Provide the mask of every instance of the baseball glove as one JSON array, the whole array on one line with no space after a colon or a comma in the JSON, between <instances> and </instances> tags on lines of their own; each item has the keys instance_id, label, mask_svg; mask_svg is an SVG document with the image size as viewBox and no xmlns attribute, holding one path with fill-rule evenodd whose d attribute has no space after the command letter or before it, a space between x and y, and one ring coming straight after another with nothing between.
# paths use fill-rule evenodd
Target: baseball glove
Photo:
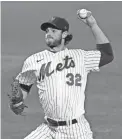
<instances>
[{"instance_id":1,"label":"baseball glove","mask_svg":"<svg viewBox=\"0 0 122 139\"><path fill-rule=\"evenodd\" d=\"M27 108L28 107L24 104L23 95L23 94L20 87L19 81L14 78L13 79L13 83L11 85L11 91L8 95L9 99L9 106L13 112L17 115L22 115L25 107Z\"/></svg>"}]
</instances>

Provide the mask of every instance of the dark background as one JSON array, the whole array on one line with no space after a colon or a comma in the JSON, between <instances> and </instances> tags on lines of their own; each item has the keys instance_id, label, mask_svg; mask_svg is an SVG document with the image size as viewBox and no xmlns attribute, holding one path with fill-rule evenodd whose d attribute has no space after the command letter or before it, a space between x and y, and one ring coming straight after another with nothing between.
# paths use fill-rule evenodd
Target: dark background
<instances>
[{"instance_id":1,"label":"dark background","mask_svg":"<svg viewBox=\"0 0 122 139\"><path fill-rule=\"evenodd\" d=\"M86 8L89 10L91 10L94 16L97 20L99 25L107 35L111 42L114 52L115 58L113 62L108 65L104 66L99 73L91 73L88 79L88 83L86 91L86 101L85 105L86 109L86 116L91 124L92 129L94 132L94 136L98 139L122 139L122 91L121 87L122 83L122 53L121 55L122 47L122 2L96 2L98 1L92 2L72 2L74 1L50 2L47 1L43 2L16 2L18 1L11 2L7 2L3 1L5 2L1 2L1 57L2 61L1 74L1 99L2 105L1 109L2 133L2 139L22 139L33 130L43 122L43 117L44 115L39 103L38 95L36 87L34 86L31 91L29 96L26 101L26 103L29 107L26 111L26 116L17 116L11 112L8 106L8 101L7 94L10 90L12 81L12 77L17 75L21 70L24 60L30 55L39 51L46 49L44 37L44 33L40 29L41 22L42 23L49 20L53 15L64 17L69 21L70 25L70 32L73 33L73 39L68 46L70 48L95 49L95 43L94 39L90 30L87 26L77 19L76 11L81 8Z\"/></svg>"}]
</instances>

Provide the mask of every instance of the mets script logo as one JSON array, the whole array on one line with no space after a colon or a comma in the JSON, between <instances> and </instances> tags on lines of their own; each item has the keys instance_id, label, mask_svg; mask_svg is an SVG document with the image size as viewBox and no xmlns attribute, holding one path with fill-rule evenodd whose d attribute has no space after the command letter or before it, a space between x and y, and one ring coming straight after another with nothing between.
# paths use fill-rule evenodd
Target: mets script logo
<instances>
[{"instance_id":1,"label":"mets script logo","mask_svg":"<svg viewBox=\"0 0 122 139\"><path fill-rule=\"evenodd\" d=\"M39 81L44 79L45 76L49 77L51 75L56 71L61 71L65 69L74 68L75 66L75 64L72 58L73 57L66 56L63 60L64 62L63 63L59 63L56 65L56 69L49 72L50 66L51 66L51 62L46 63L48 64L44 63L41 67L40 72Z\"/></svg>"}]
</instances>

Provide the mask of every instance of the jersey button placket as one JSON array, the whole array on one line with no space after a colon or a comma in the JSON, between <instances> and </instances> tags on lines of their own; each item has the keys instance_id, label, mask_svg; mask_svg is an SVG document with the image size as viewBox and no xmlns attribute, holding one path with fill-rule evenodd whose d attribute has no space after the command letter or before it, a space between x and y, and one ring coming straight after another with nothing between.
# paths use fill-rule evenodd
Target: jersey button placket
<instances>
[{"instance_id":1,"label":"jersey button placket","mask_svg":"<svg viewBox=\"0 0 122 139\"><path fill-rule=\"evenodd\" d=\"M53 117L53 118L57 118L57 108L58 110L57 105L57 73L56 69L57 61L56 57L54 54L52 65L52 69L54 69L54 71L53 75L54 73L53 78L55 86L55 91L52 93L54 94L53 99L54 106L53 111L53 115L52 113Z\"/></svg>"},{"instance_id":2,"label":"jersey button placket","mask_svg":"<svg viewBox=\"0 0 122 139\"><path fill-rule=\"evenodd\" d=\"M57 111L57 115L59 118L60 110L60 92L59 94L60 91L60 86L61 88L60 84L61 86L60 74L60 70L59 72L56 68L56 99ZM60 63L60 58L59 53L56 57L56 67L57 65L58 64Z\"/></svg>"}]
</instances>

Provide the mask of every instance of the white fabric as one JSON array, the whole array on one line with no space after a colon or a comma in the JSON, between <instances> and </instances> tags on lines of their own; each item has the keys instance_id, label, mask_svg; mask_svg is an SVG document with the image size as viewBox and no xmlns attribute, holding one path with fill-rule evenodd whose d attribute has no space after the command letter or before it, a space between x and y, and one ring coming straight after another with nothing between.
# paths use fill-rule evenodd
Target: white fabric
<instances>
[{"instance_id":1,"label":"white fabric","mask_svg":"<svg viewBox=\"0 0 122 139\"><path fill-rule=\"evenodd\" d=\"M21 83L29 85L34 83L36 82L37 84L40 101L44 110L45 115L53 119L60 120L65 120L74 119L85 113L84 106L85 96L84 92L86 87L87 80L87 76L90 71L99 71L99 66L100 58L101 56L100 51L95 50L93 51L86 51L79 49L65 49L65 50L55 53L46 50L39 53L37 53L31 56L25 61L23 66L22 71L17 77L17 78ZM41 69L41 73L40 75L40 71Z\"/></svg>"},{"instance_id":2,"label":"white fabric","mask_svg":"<svg viewBox=\"0 0 122 139\"><path fill-rule=\"evenodd\" d=\"M37 129L33 131L26 137L23 139L93 139L93 134L90 128L90 126L88 122L83 115L78 119L78 123L67 126L63 126L53 127L43 123L43 124L40 125Z\"/></svg>"}]
</instances>

